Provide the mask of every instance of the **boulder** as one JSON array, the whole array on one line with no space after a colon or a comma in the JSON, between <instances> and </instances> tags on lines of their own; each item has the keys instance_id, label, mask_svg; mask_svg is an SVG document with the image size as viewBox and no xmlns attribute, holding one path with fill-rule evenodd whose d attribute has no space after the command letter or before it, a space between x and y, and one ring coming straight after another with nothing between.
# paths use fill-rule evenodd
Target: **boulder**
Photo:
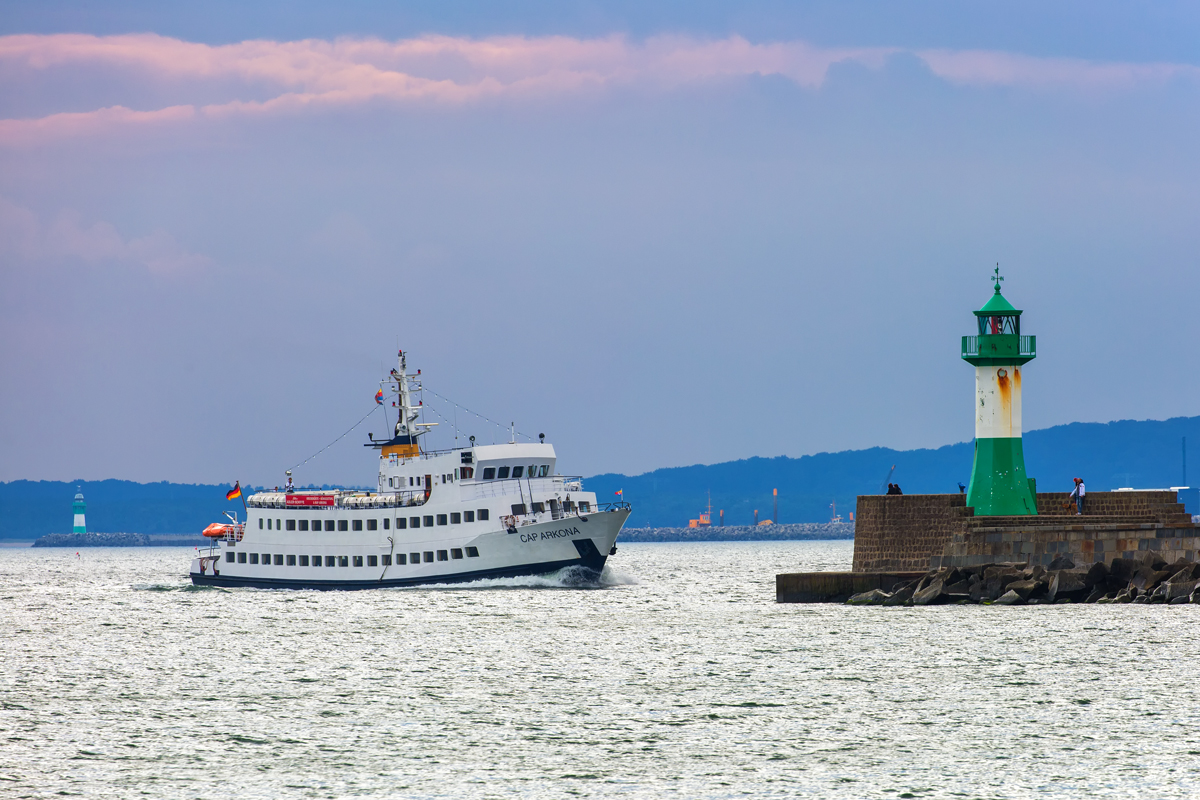
<instances>
[{"instance_id":1,"label":"boulder","mask_svg":"<svg viewBox=\"0 0 1200 800\"><path fill-rule=\"evenodd\" d=\"M1177 598L1190 596L1200 583L1198 580L1178 580L1174 577L1169 581L1161 585L1168 600L1173 601Z\"/></svg>"},{"instance_id":2,"label":"boulder","mask_svg":"<svg viewBox=\"0 0 1200 800\"><path fill-rule=\"evenodd\" d=\"M1113 578L1126 583L1131 580L1134 574L1141 565L1140 561L1129 558L1114 558L1111 563L1110 572Z\"/></svg>"},{"instance_id":3,"label":"boulder","mask_svg":"<svg viewBox=\"0 0 1200 800\"><path fill-rule=\"evenodd\" d=\"M1102 562L1095 562L1087 571L1084 577L1084 582L1087 588L1091 588L1108 580L1110 576L1110 569ZM1128 578L1120 579L1121 584L1127 583Z\"/></svg>"},{"instance_id":4,"label":"boulder","mask_svg":"<svg viewBox=\"0 0 1200 800\"><path fill-rule=\"evenodd\" d=\"M1184 558L1167 568L1172 572L1170 579L1170 583L1200 580L1200 563L1187 562L1181 565L1179 561L1184 561Z\"/></svg>"},{"instance_id":5,"label":"boulder","mask_svg":"<svg viewBox=\"0 0 1200 800\"><path fill-rule=\"evenodd\" d=\"M1131 603L1133 600L1133 596L1130 589L1127 588L1120 591L1113 599L1113 603L1124 604ZM1131 591L1136 593L1136 588Z\"/></svg>"},{"instance_id":6,"label":"boulder","mask_svg":"<svg viewBox=\"0 0 1200 800\"><path fill-rule=\"evenodd\" d=\"M983 578L984 584L983 595L995 600L1007 590L1007 586L1014 581L1022 579L1021 573L1010 567L996 567L985 571Z\"/></svg>"},{"instance_id":7,"label":"boulder","mask_svg":"<svg viewBox=\"0 0 1200 800\"><path fill-rule=\"evenodd\" d=\"M1053 600L1060 598L1077 599L1084 599L1090 587L1086 583L1086 574L1078 571L1062 570L1051 573L1047 593L1047 597Z\"/></svg>"},{"instance_id":8,"label":"boulder","mask_svg":"<svg viewBox=\"0 0 1200 800\"><path fill-rule=\"evenodd\" d=\"M1167 562L1161 556L1157 551L1147 550L1141 559L1144 566L1147 566L1156 571L1162 570L1167 566Z\"/></svg>"},{"instance_id":9,"label":"boulder","mask_svg":"<svg viewBox=\"0 0 1200 800\"><path fill-rule=\"evenodd\" d=\"M1105 596L1107 591L1105 586L1097 586L1092 589L1085 602L1090 603L1095 603Z\"/></svg>"},{"instance_id":10,"label":"boulder","mask_svg":"<svg viewBox=\"0 0 1200 800\"><path fill-rule=\"evenodd\" d=\"M1158 569L1153 569L1148 566L1141 566L1133 576L1129 583L1139 589L1145 591L1149 591L1155 588L1164 580L1170 576L1169 571Z\"/></svg>"},{"instance_id":11,"label":"boulder","mask_svg":"<svg viewBox=\"0 0 1200 800\"><path fill-rule=\"evenodd\" d=\"M1039 597L1044 594L1047 588L1045 582L1033 579L1016 581L1008 584L1007 589L1010 592L1016 592L1023 600L1027 600L1033 597Z\"/></svg>"},{"instance_id":12,"label":"boulder","mask_svg":"<svg viewBox=\"0 0 1200 800\"><path fill-rule=\"evenodd\" d=\"M898 588L882 603L886 606L901 606L909 603L912 598L919 581L913 581Z\"/></svg>"},{"instance_id":13,"label":"boulder","mask_svg":"<svg viewBox=\"0 0 1200 800\"><path fill-rule=\"evenodd\" d=\"M1020 596L1016 591L1009 590L1002 595L993 602L994 605L1017 605L1025 603L1025 599Z\"/></svg>"},{"instance_id":14,"label":"boulder","mask_svg":"<svg viewBox=\"0 0 1200 800\"><path fill-rule=\"evenodd\" d=\"M1189 603L1189 596L1179 596L1169 600L1169 604L1176 605Z\"/></svg>"},{"instance_id":15,"label":"boulder","mask_svg":"<svg viewBox=\"0 0 1200 800\"><path fill-rule=\"evenodd\" d=\"M936 578L925 587L914 593L912 600L913 605L921 606L944 603L949 599L945 597L944 584L940 578Z\"/></svg>"},{"instance_id":16,"label":"boulder","mask_svg":"<svg viewBox=\"0 0 1200 800\"><path fill-rule=\"evenodd\" d=\"M969 600L973 603L981 603L983 596L983 586L981 582L978 582L971 585L968 595Z\"/></svg>"},{"instance_id":17,"label":"boulder","mask_svg":"<svg viewBox=\"0 0 1200 800\"><path fill-rule=\"evenodd\" d=\"M1074 561L1069 555L1064 554L1056 557L1052 560L1047 569L1050 571L1067 570L1074 569L1076 565Z\"/></svg>"},{"instance_id":18,"label":"boulder","mask_svg":"<svg viewBox=\"0 0 1200 800\"><path fill-rule=\"evenodd\" d=\"M1190 597L1191 603L1196 604L1200 604L1200 588L1197 588Z\"/></svg>"},{"instance_id":19,"label":"boulder","mask_svg":"<svg viewBox=\"0 0 1200 800\"><path fill-rule=\"evenodd\" d=\"M945 590L948 594L960 594L965 595L969 593L972 583L968 580L962 580L952 585L946 585Z\"/></svg>"},{"instance_id":20,"label":"boulder","mask_svg":"<svg viewBox=\"0 0 1200 800\"><path fill-rule=\"evenodd\" d=\"M876 588L865 592L853 595L848 599L847 603L853 605L881 605L892 596L880 589Z\"/></svg>"}]
</instances>

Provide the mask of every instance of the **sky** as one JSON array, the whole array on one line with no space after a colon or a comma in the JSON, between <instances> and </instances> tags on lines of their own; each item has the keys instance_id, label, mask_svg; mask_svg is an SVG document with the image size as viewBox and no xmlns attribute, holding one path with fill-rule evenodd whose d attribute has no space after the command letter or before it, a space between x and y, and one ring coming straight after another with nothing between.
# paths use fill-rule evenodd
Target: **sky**
<instances>
[{"instance_id":1,"label":"sky","mask_svg":"<svg viewBox=\"0 0 1200 800\"><path fill-rule=\"evenodd\" d=\"M871 447L935 447L973 437L973 369L958 356L997 263L1039 355L1024 371L1024 428L1073 422L1200 415L1200 380L1193 351L1200 245L1200 7L1193 3L756 2L424 3L0 3L0 479L278 483L292 466L300 483L372 484L377 464L363 442L389 428L372 395L402 347L425 381L431 448L544 433L566 474L639 473L661 467Z\"/></svg>"}]
</instances>

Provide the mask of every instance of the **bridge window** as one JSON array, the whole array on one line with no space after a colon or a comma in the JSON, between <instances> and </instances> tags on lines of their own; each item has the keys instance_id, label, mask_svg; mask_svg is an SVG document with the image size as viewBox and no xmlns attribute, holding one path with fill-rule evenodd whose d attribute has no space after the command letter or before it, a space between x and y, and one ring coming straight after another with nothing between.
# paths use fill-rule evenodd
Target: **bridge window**
<instances>
[{"instance_id":1,"label":"bridge window","mask_svg":"<svg viewBox=\"0 0 1200 800\"><path fill-rule=\"evenodd\" d=\"M539 477L546 477L548 473L549 467L548 463L547 465L542 465L539 469Z\"/></svg>"},{"instance_id":2,"label":"bridge window","mask_svg":"<svg viewBox=\"0 0 1200 800\"><path fill-rule=\"evenodd\" d=\"M581 501L579 504L579 508L580 512L585 513L590 512L590 501Z\"/></svg>"},{"instance_id":3,"label":"bridge window","mask_svg":"<svg viewBox=\"0 0 1200 800\"><path fill-rule=\"evenodd\" d=\"M469 546L465 548L467 558L468 557L478 557L479 555L478 548L473 546Z\"/></svg>"},{"instance_id":4,"label":"bridge window","mask_svg":"<svg viewBox=\"0 0 1200 800\"><path fill-rule=\"evenodd\" d=\"M533 513L541 513L545 510L543 502L533 502L531 505Z\"/></svg>"},{"instance_id":5,"label":"bridge window","mask_svg":"<svg viewBox=\"0 0 1200 800\"><path fill-rule=\"evenodd\" d=\"M505 479L509 477L509 472L510 468L506 466L498 468L497 478L501 479Z\"/></svg>"},{"instance_id":6,"label":"bridge window","mask_svg":"<svg viewBox=\"0 0 1200 800\"><path fill-rule=\"evenodd\" d=\"M512 478L521 478L523 475L523 466L514 466L512 469Z\"/></svg>"},{"instance_id":7,"label":"bridge window","mask_svg":"<svg viewBox=\"0 0 1200 800\"><path fill-rule=\"evenodd\" d=\"M496 469L493 467L485 467L483 471L483 480L490 480L495 479L496 475Z\"/></svg>"}]
</instances>

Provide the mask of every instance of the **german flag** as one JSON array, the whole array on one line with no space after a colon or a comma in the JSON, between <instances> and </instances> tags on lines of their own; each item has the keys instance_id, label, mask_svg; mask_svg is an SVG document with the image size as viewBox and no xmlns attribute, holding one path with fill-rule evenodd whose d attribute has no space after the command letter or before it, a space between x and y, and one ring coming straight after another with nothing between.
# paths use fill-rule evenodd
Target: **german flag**
<instances>
[{"instance_id":1,"label":"german flag","mask_svg":"<svg viewBox=\"0 0 1200 800\"><path fill-rule=\"evenodd\" d=\"M230 500L241 497L242 493L240 487L240 481L235 482L235 486L226 494L226 500Z\"/></svg>"}]
</instances>

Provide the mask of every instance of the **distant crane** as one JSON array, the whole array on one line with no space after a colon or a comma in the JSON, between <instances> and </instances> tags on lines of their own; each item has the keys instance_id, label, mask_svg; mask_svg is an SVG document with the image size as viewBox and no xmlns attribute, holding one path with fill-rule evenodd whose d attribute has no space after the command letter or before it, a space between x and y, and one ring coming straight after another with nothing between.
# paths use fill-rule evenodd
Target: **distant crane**
<instances>
[{"instance_id":1,"label":"distant crane","mask_svg":"<svg viewBox=\"0 0 1200 800\"><path fill-rule=\"evenodd\" d=\"M892 476L896 468L896 464L893 464L890 469L886 479L880 487L880 494L886 493L887 488L891 481Z\"/></svg>"}]
</instances>

